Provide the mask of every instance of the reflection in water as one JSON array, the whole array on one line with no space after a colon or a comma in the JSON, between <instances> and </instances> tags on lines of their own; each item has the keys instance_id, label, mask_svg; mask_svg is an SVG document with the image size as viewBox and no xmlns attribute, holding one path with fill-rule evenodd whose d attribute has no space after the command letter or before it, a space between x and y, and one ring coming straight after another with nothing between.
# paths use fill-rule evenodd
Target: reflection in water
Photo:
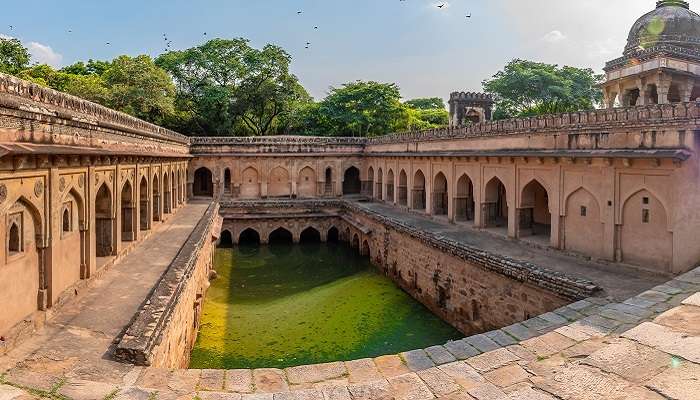
<instances>
[{"instance_id":1,"label":"reflection in water","mask_svg":"<svg viewBox=\"0 0 700 400\"><path fill-rule=\"evenodd\" d=\"M275 367L281 368L290 366L370 357L426 347L462 337L459 332L441 320L398 288L387 278L377 273L367 260L355 254L345 245L328 244L249 246L217 250L215 263L219 278L213 282L206 299L199 337L192 355L191 368L216 368L221 369Z\"/></svg>"}]
</instances>

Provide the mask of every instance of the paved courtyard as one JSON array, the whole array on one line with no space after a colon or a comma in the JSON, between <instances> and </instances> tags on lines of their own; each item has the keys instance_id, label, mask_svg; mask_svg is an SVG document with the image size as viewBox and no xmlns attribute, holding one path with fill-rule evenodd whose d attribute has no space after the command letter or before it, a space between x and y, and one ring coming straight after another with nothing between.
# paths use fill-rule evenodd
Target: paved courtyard
<instances>
[{"instance_id":1,"label":"paved courtyard","mask_svg":"<svg viewBox=\"0 0 700 400\"><path fill-rule=\"evenodd\" d=\"M656 285L665 282L668 278L657 274L641 271L618 264L607 264L591 261L559 251L531 245L517 240L513 240L491 232L477 230L465 224L451 224L446 219L432 218L382 203L354 202L358 206L400 221L423 231L434 233L479 249L518 260L530 262L539 266L573 277L590 281L604 289L603 296L608 296L617 301L624 300Z\"/></svg>"}]
</instances>

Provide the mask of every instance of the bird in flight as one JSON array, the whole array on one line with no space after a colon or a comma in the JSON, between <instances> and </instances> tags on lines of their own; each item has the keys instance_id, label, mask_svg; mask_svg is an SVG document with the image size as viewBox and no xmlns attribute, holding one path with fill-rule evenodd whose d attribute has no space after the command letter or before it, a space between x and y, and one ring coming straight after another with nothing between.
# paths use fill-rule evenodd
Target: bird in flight
<instances>
[{"instance_id":1,"label":"bird in flight","mask_svg":"<svg viewBox=\"0 0 700 400\"><path fill-rule=\"evenodd\" d=\"M9 29L12 30L14 29L13 25L9 25Z\"/></svg>"},{"instance_id":2,"label":"bird in flight","mask_svg":"<svg viewBox=\"0 0 700 400\"><path fill-rule=\"evenodd\" d=\"M437 9L438 8L442 9L445 5L444 2L443 4L437 5Z\"/></svg>"},{"instance_id":3,"label":"bird in flight","mask_svg":"<svg viewBox=\"0 0 700 400\"><path fill-rule=\"evenodd\" d=\"M112 44L110 42L106 42L106 46L107 44L108 46Z\"/></svg>"}]
</instances>

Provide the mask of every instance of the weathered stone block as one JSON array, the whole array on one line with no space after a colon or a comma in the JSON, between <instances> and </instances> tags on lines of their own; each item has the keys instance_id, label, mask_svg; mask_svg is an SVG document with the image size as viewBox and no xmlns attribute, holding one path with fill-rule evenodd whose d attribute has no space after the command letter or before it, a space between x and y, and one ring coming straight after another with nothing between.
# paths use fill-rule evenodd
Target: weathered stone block
<instances>
[{"instance_id":1,"label":"weathered stone block","mask_svg":"<svg viewBox=\"0 0 700 400\"><path fill-rule=\"evenodd\" d=\"M394 399L399 400L425 400L432 399L435 397L426 385L416 373L410 373L388 379L391 386Z\"/></svg>"},{"instance_id":2,"label":"weathered stone block","mask_svg":"<svg viewBox=\"0 0 700 400\"><path fill-rule=\"evenodd\" d=\"M387 378L404 374L410 372L408 368L404 363L399 356L393 355L384 356L378 357L374 359L375 364L382 375Z\"/></svg>"},{"instance_id":3,"label":"weathered stone block","mask_svg":"<svg viewBox=\"0 0 700 400\"><path fill-rule=\"evenodd\" d=\"M440 366L437 368L444 372L458 384L465 389L469 389L486 381L477 371L465 362L460 361Z\"/></svg>"},{"instance_id":4,"label":"weathered stone block","mask_svg":"<svg viewBox=\"0 0 700 400\"><path fill-rule=\"evenodd\" d=\"M407 367L412 371L418 371L430 368L435 366L435 364L428 356L424 350L414 350L402 353L401 354L401 358L402 357Z\"/></svg>"},{"instance_id":5,"label":"weathered stone block","mask_svg":"<svg viewBox=\"0 0 700 400\"><path fill-rule=\"evenodd\" d=\"M477 355L481 353L481 352L473 347L463 340L447 342L444 346L450 353L460 360L464 360Z\"/></svg>"},{"instance_id":6,"label":"weathered stone block","mask_svg":"<svg viewBox=\"0 0 700 400\"><path fill-rule=\"evenodd\" d=\"M251 393L253 390L253 377L252 370L242 369L235 369L226 371L225 390L232 392L243 393Z\"/></svg>"},{"instance_id":7,"label":"weathered stone block","mask_svg":"<svg viewBox=\"0 0 700 400\"><path fill-rule=\"evenodd\" d=\"M627 340L620 340L601 349L595 352L582 361L583 363L593 366L610 373L614 373L632 382L641 383L645 381L649 378L661 372L666 368L671 365L672 357L667 354L646 346L641 345L635 342Z\"/></svg>"},{"instance_id":8,"label":"weathered stone block","mask_svg":"<svg viewBox=\"0 0 700 400\"><path fill-rule=\"evenodd\" d=\"M425 349L425 351L432 361L437 365L445 364L456 361L455 356L450 353L445 347L441 346L432 346Z\"/></svg>"},{"instance_id":9,"label":"weathered stone block","mask_svg":"<svg viewBox=\"0 0 700 400\"><path fill-rule=\"evenodd\" d=\"M282 370L276 369L255 369L253 372L253 379L255 386L256 392L271 393L288 391L289 387Z\"/></svg>"},{"instance_id":10,"label":"weathered stone block","mask_svg":"<svg viewBox=\"0 0 700 400\"><path fill-rule=\"evenodd\" d=\"M430 369L419 371L418 375L437 396L441 396L458 391L462 388L444 371L438 368L430 368Z\"/></svg>"},{"instance_id":11,"label":"weathered stone block","mask_svg":"<svg viewBox=\"0 0 700 400\"><path fill-rule=\"evenodd\" d=\"M350 383L360 383L380 380L382 377L377 367L371 358L349 361L344 364L348 372Z\"/></svg>"},{"instance_id":12,"label":"weathered stone block","mask_svg":"<svg viewBox=\"0 0 700 400\"><path fill-rule=\"evenodd\" d=\"M468 364L480 372L487 372L514 362L520 360L520 358L505 348L502 348L497 350L491 351L472 358L466 361Z\"/></svg>"},{"instance_id":13,"label":"weathered stone block","mask_svg":"<svg viewBox=\"0 0 700 400\"><path fill-rule=\"evenodd\" d=\"M490 331L485 334L487 337L503 347L511 345L518 343L513 337L501 330L496 330L494 331Z\"/></svg>"},{"instance_id":14,"label":"weathered stone block","mask_svg":"<svg viewBox=\"0 0 700 400\"><path fill-rule=\"evenodd\" d=\"M389 384L387 380L377 380L379 381L357 384L352 384L347 387L353 400L393 400L392 388Z\"/></svg>"},{"instance_id":15,"label":"weathered stone block","mask_svg":"<svg viewBox=\"0 0 700 400\"><path fill-rule=\"evenodd\" d=\"M508 365L483 374L486 379L495 385L501 388L505 388L521 382L527 381L530 376L520 365L514 364Z\"/></svg>"},{"instance_id":16,"label":"weathered stone block","mask_svg":"<svg viewBox=\"0 0 700 400\"><path fill-rule=\"evenodd\" d=\"M700 392L700 365L685 362L668 369L664 372L648 381L645 385L654 391L663 395L665 399L684 400L698 400Z\"/></svg>"},{"instance_id":17,"label":"weathered stone block","mask_svg":"<svg viewBox=\"0 0 700 400\"><path fill-rule=\"evenodd\" d=\"M319 382L325 380L338 378L346 374L347 370L342 362L334 362L330 363L309 365L288 368L285 370L289 384L298 384Z\"/></svg>"},{"instance_id":18,"label":"weathered stone block","mask_svg":"<svg viewBox=\"0 0 700 400\"><path fill-rule=\"evenodd\" d=\"M492 340L483 334L471 336L463 339L465 342L478 350L483 353L501 348L502 346Z\"/></svg>"}]
</instances>

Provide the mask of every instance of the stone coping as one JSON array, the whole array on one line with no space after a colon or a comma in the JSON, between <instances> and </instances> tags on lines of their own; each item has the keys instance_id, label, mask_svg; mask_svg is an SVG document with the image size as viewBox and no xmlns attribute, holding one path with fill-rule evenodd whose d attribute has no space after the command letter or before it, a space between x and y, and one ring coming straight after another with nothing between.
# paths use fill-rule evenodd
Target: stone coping
<instances>
[{"instance_id":1,"label":"stone coping","mask_svg":"<svg viewBox=\"0 0 700 400\"><path fill-rule=\"evenodd\" d=\"M700 332L700 267L620 303L611 303L599 298L590 298L508 327L436 346L389 356L278 369L271 368L224 370L176 370L136 367L124 376L121 383L88 381L75 376L67 377L58 372L43 374L17 368L0 377L0 398L22 400L26 392L47 394L49 398L83 399L282 400L427 400L435 398L449 400L558 400L562 399L595 400L611 399L660 400L666 399L695 400L700 394Z\"/></svg>"},{"instance_id":2,"label":"stone coping","mask_svg":"<svg viewBox=\"0 0 700 400\"><path fill-rule=\"evenodd\" d=\"M151 293L126 330L120 338L115 350L115 356L118 360L138 365L149 365L153 350L160 342L164 331L171 322L172 313L192 275L196 266L199 255L206 242L211 240L211 230L218 218L219 206L217 202L212 202L205 213Z\"/></svg>"},{"instance_id":3,"label":"stone coping","mask_svg":"<svg viewBox=\"0 0 700 400\"><path fill-rule=\"evenodd\" d=\"M567 276L563 274L529 262L520 261L466 245L443 236L416 229L400 220L360 207L353 203L342 199L332 200L261 200L221 201L221 209L231 208L256 209L254 208L281 209L290 208L301 205L318 209L325 207L334 207L346 212L360 213L396 230L406 234L432 247L489 271L500 274L520 282L530 284L556 294L566 299L577 300L593 295L601 289L591 282Z\"/></svg>"},{"instance_id":4,"label":"stone coping","mask_svg":"<svg viewBox=\"0 0 700 400\"><path fill-rule=\"evenodd\" d=\"M173 131L142 120L125 113L46 87L20 79L10 75L0 73L0 105L14 109L48 115L69 120L97 125L116 130L129 131L152 138L184 144L189 144L188 137Z\"/></svg>"},{"instance_id":5,"label":"stone coping","mask_svg":"<svg viewBox=\"0 0 700 400\"><path fill-rule=\"evenodd\" d=\"M228 145L232 146L249 145L310 145L319 146L350 145L367 146L372 145L464 139L475 137L489 137L526 134L531 135L556 133L575 134L591 131L598 132L616 129L650 126L661 124L668 126L672 124L695 124L700 116L700 102L695 102L656 105L648 105L622 108L606 109L536 116L532 117L483 122L462 127L432 129L423 131L401 132L369 138L288 136L256 137L205 137L191 138L192 145ZM260 153L274 153L271 148ZM199 151L199 155L204 155L209 153ZM320 150L312 148L312 153Z\"/></svg>"}]
</instances>

